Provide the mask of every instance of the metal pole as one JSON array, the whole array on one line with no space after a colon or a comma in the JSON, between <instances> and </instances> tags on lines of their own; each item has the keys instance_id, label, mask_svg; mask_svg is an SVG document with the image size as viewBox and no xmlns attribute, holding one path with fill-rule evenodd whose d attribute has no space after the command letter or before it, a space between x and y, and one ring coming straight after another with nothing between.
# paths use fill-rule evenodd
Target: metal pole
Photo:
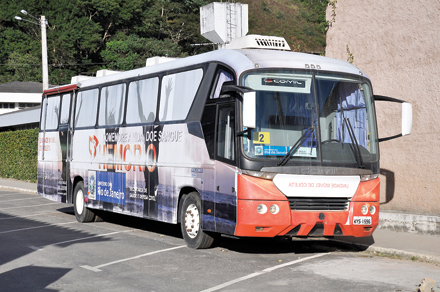
<instances>
[{"instance_id":1,"label":"metal pole","mask_svg":"<svg viewBox=\"0 0 440 292\"><path fill-rule=\"evenodd\" d=\"M49 88L48 66L47 53L47 49L46 28L46 21L45 16L41 16L40 23L41 28L42 48L42 60L43 80L43 91Z\"/></svg>"}]
</instances>

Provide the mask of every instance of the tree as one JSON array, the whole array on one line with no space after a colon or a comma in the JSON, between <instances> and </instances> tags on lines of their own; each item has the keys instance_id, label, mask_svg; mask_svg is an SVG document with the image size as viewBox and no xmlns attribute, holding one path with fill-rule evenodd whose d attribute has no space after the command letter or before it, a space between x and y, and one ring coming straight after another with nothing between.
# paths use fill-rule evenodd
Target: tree
<instances>
[{"instance_id":1,"label":"tree","mask_svg":"<svg viewBox=\"0 0 440 292\"><path fill-rule=\"evenodd\" d=\"M41 60L29 53L22 54L18 52L14 52L9 55L7 63L7 69L13 73L13 79L10 81L29 81L40 82L42 79L42 73Z\"/></svg>"},{"instance_id":2,"label":"tree","mask_svg":"<svg viewBox=\"0 0 440 292\"><path fill-rule=\"evenodd\" d=\"M152 38L140 38L136 35L131 35L126 38L119 40L114 40L108 42L105 50L101 53L104 62L109 64L105 66L114 70L129 70L145 66L146 59L153 56L164 56L177 57L182 54L180 47L169 39L160 40Z\"/></svg>"}]
</instances>

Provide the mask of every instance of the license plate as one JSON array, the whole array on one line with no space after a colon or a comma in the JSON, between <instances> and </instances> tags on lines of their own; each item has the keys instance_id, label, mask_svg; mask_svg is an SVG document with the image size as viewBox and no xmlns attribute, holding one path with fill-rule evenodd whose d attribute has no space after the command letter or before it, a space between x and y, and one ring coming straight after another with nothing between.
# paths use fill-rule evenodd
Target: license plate
<instances>
[{"instance_id":1,"label":"license plate","mask_svg":"<svg viewBox=\"0 0 440 292\"><path fill-rule=\"evenodd\" d=\"M367 216L354 216L353 221L353 225L371 225L372 223L371 217Z\"/></svg>"}]
</instances>

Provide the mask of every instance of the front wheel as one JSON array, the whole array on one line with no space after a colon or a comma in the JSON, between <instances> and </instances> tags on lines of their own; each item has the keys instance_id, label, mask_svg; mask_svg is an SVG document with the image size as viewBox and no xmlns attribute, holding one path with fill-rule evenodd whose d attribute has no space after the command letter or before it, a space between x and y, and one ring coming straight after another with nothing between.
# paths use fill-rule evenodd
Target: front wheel
<instances>
[{"instance_id":1,"label":"front wheel","mask_svg":"<svg viewBox=\"0 0 440 292\"><path fill-rule=\"evenodd\" d=\"M75 216L78 222L84 223L87 222L91 222L95 219L95 215L91 210L86 207L85 208L84 197L84 184L82 180L75 185L74 192L74 208Z\"/></svg>"},{"instance_id":2,"label":"front wheel","mask_svg":"<svg viewBox=\"0 0 440 292\"><path fill-rule=\"evenodd\" d=\"M181 207L180 217L181 225L181 229L183 237L188 247L196 249L202 249L209 248L212 244L214 240L211 236L205 233L201 228L201 201L197 192L192 192L186 196Z\"/></svg>"}]
</instances>

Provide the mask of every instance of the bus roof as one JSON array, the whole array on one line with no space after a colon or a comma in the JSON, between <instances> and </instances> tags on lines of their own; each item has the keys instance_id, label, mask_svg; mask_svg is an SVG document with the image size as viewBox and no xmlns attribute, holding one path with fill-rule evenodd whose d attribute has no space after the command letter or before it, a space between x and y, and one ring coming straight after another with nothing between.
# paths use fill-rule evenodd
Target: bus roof
<instances>
[{"instance_id":1,"label":"bus roof","mask_svg":"<svg viewBox=\"0 0 440 292\"><path fill-rule=\"evenodd\" d=\"M87 87L128 78L160 72L168 71L184 67L211 62L220 62L229 66L239 75L245 71L257 68L269 68L316 69L322 71L330 71L360 75L368 77L365 73L353 65L344 61L326 57L309 54L287 51L256 49L221 49L194 56L192 56L168 62L115 74L86 80L77 84L79 88Z\"/></svg>"}]
</instances>

